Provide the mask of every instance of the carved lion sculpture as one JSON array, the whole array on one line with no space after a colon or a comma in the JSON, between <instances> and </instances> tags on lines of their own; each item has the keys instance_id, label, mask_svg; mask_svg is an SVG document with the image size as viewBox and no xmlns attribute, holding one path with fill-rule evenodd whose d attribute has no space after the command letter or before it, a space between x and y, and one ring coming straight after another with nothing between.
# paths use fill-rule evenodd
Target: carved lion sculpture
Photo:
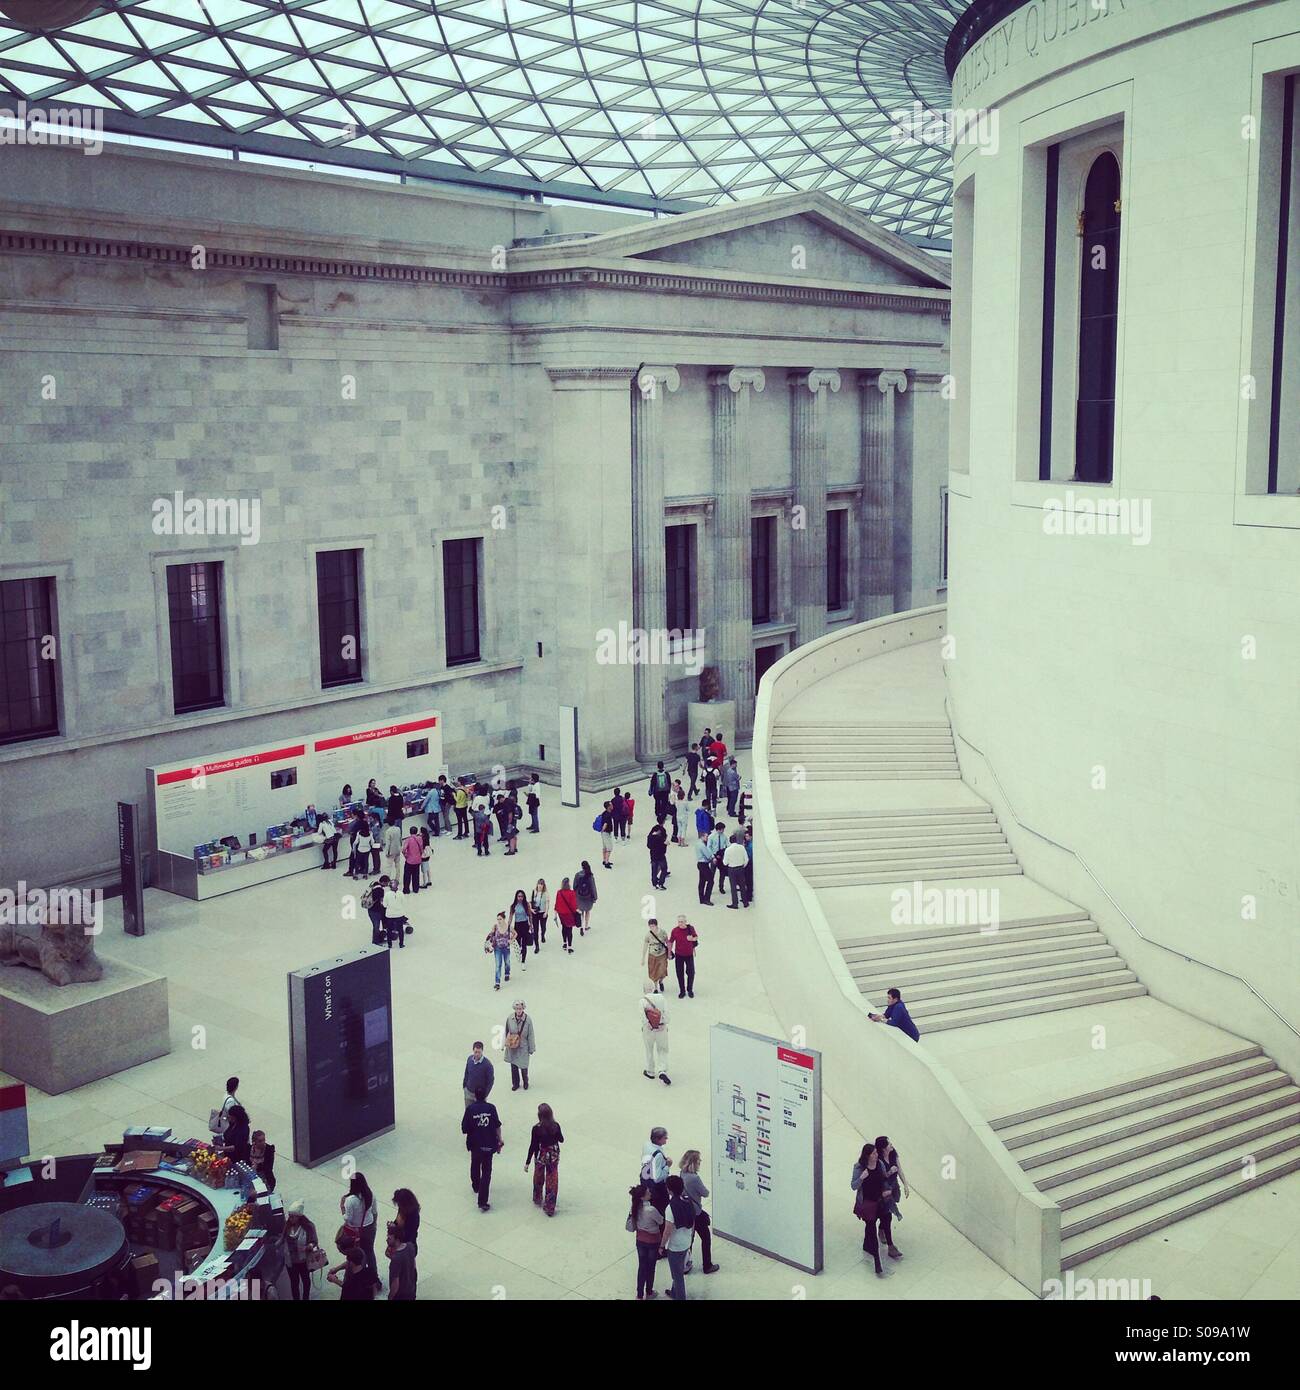
<instances>
[{"instance_id":1,"label":"carved lion sculpture","mask_svg":"<svg viewBox=\"0 0 1300 1390\"><path fill-rule=\"evenodd\" d=\"M95 954L93 934L88 933L83 924L46 923L37 928L6 923L0 924L0 963L7 965L24 965L40 969L49 980L60 986L98 981L103 977L103 966Z\"/></svg>"}]
</instances>

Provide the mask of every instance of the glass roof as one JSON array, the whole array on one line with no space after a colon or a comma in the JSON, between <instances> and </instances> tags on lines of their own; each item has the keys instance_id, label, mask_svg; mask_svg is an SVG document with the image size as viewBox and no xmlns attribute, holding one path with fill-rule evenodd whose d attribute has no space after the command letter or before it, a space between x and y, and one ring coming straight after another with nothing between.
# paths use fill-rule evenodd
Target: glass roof
<instances>
[{"instance_id":1,"label":"glass roof","mask_svg":"<svg viewBox=\"0 0 1300 1390\"><path fill-rule=\"evenodd\" d=\"M854 206L902 236L945 241L949 236L950 156L945 144L902 141L895 130L901 115L946 108L950 98L942 48L966 0L431 0L117 0L62 30L31 32L0 19L0 107L16 102L102 107L108 129L471 182L672 210L795 190L818 190Z\"/></svg>"}]
</instances>

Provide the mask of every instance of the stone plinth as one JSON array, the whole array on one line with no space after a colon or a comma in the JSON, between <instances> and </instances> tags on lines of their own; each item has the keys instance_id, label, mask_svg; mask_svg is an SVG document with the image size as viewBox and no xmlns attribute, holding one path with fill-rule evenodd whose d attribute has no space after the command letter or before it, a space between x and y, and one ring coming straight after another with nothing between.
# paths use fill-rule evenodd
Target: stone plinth
<instances>
[{"instance_id":1,"label":"stone plinth","mask_svg":"<svg viewBox=\"0 0 1300 1390\"><path fill-rule=\"evenodd\" d=\"M16 966L0 967L0 1069L48 1094L58 1094L170 1053L167 979L101 956L105 976L97 982L56 987L37 970Z\"/></svg>"}]
</instances>

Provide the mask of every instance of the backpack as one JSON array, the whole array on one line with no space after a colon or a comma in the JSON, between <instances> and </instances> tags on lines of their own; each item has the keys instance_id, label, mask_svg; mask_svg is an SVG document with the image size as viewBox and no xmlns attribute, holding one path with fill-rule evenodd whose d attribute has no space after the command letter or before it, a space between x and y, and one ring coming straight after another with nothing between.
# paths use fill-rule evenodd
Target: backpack
<instances>
[{"instance_id":1,"label":"backpack","mask_svg":"<svg viewBox=\"0 0 1300 1390\"><path fill-rule=\"evenodd\" d=\"M592 825L592 829L595 831L601 831L604 817L603 812L595 818Z\"/></svg>"},{"instance_id":2,"label":"backpack","mask_svg":"<svg viewBox=\"0 0 1300 1390\"><path fill-rule=\"evenodd\" d=\"M590 895L593 886L588 875L585 872L580 874L575 878L574 885L574 890L576 894L582 897L586 897Z\"/></svg>"},{"instance_id":3,"label":"backpack","mask_svg":"<svg viewBox=\"0 0 1300 1390\"><path fill-rule=\"evenodd\" d=\"M654 1007L644 1010L647 1023L652 1030L657 1030L662 1025L663 1017L662 1012L658 1009Z\"/></svg>"},{"instance_id":4,"label":"backpack","mask_svg":"<svg viewBox=\"0 0 1300 1390\"><path fill-rule=\"evenodd\" d=\"M374 900L374 893L378 886L377 882L369 885L363 892L360 900L360 904L363 909L368 911L376 904Z\"/></svg>"},{"instance_id":5,"label":"backpack","mask_svg":"<svg viewBox=\"0 0 1300 1390\"><path fill-rule=\"evenodd\" d=\"M652 1183L656 1181L653 1175L654 1169L654 1159L657 1154L662 1154L662 1148L655 1147L646 1157L643 1162L640 1173L640 1182L645 1183Z\"/></svg>"},{"instance_id":6,"label":"backpack","mask_svg":"<svg viewBox=\"0 0 1300 1390\"><path fill-rule=\"evenodd\" d=\"M530 790L527 796L527 806L530 811L537 809L540 805L540 800L534 791Z\"/></svg>"}]
</instances>

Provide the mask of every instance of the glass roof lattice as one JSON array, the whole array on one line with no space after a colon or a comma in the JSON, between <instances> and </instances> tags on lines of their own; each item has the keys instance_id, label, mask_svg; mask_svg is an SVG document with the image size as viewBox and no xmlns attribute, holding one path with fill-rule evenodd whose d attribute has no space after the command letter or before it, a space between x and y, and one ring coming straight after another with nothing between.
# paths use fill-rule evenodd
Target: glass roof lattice
<instances>
[{"instance_id":1,"label":"glass roof lattice","mask_svg":"<svg viewBox=\"0 0 1300 1390\"><path fill-rule=\"evenodd\" d=\"M913 240L945 242L949 237L950 157L946 144L902 138L898 122L946 109L951 99L943 48L964 0L420 0L114 0L68 28L32 32L0 17L0 105L100 107L109 131L671 212L788 191L822 191Z\"/></svg>"}]
</instances>

